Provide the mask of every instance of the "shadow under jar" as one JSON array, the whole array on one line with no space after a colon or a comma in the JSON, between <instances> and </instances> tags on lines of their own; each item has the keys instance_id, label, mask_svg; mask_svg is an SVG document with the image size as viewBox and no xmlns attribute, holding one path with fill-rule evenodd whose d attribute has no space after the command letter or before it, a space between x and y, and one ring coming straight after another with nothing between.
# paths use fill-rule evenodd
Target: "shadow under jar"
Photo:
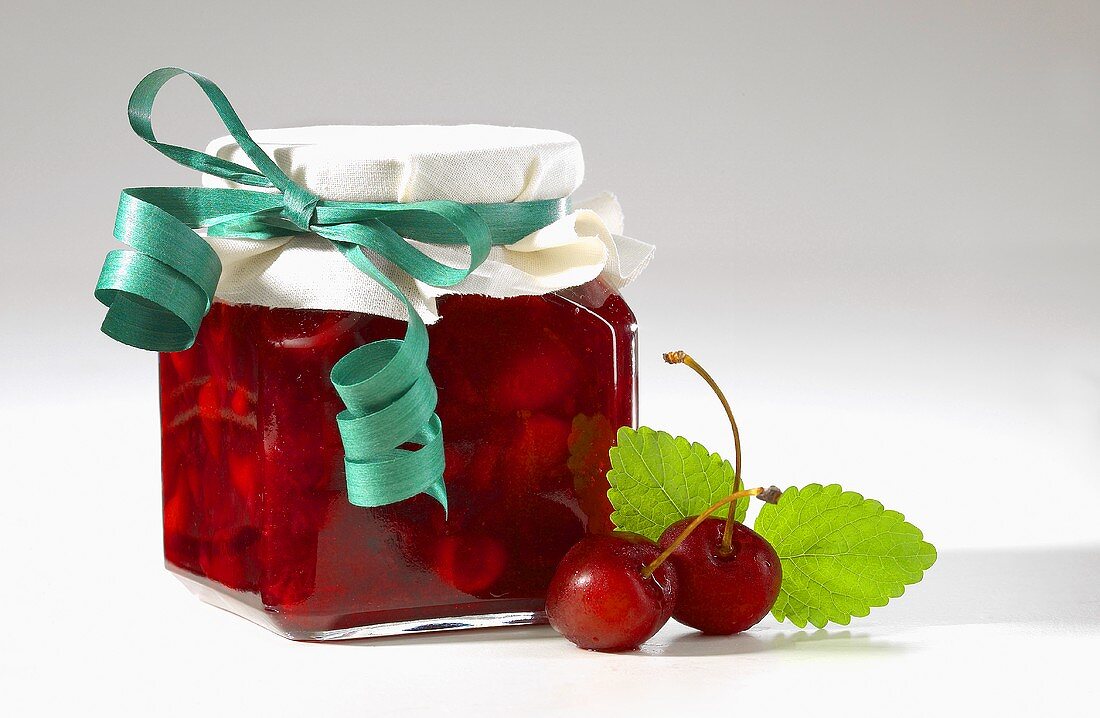
<instances>
[{"instance_id":1,"label":"shadow under jar","mask_svg":"<svg viewBox=\"0 0 1100 718\"><path fill-rule=\"evenodd\" d=\"M403 337L405 322L356 312L275 308L217 302L204 321L196 343L190 350L160 356L164 541L166 565L202 598L294 639L335 639L418 631L542 622L546 587L561 556L585 534L611 531L605 474L616 428L636 421L635 318L621 297L598 281L552 294L495 299L476 295L449 295L438 300L442 319L430 327L429 368L439 390L438 414L443 421L449 513L427 495L373 509L348 503L337 415L344 407L328 379L333 364L349 350L373 340Z\"/></svg>"}]
</instances>

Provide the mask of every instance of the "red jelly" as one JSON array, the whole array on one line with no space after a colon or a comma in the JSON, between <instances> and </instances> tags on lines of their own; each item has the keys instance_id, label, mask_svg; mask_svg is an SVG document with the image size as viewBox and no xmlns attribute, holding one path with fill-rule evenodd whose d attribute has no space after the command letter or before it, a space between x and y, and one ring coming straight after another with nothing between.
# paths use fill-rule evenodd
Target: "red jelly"
<instances>
[{"instance_id":1,"label":"red jelly","mask_svg":"<svg viewBox=\"0 0 1100 718\"><path fill-rule=\"evenodd\" d=\"M404 336L404 322L353 312L286 309L216 303L205 320L194 348L160 357L165 555L168 566L204 598L296 639L342 638L423 630L542 622L546 588L559 558L583 535L611 530L605 473L616 427L635 422L635 327L633 315L620 296L595 283L545 296L500 299L453 294L438 301L442 319L430 328L429 367L439 389L438 413L443 423L450 513L426 495L380 508L357 508L346 501L342 446L335 419L343 405L328 380L332 365L350 349L376 339Z\"/></svg>"}]
</instances>

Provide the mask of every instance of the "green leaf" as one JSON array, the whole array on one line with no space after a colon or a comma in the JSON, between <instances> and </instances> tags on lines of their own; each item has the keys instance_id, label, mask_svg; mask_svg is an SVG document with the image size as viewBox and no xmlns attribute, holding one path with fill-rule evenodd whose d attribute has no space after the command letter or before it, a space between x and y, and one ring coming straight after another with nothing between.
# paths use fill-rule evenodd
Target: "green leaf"
<instances>
[{"instance_id":1,"label":"green leaf","mask_svg":"<svg viewBox=\"0 0 1100 718\"><path fill-rule=\"evenodd\" d=\"M697 515L717 501L731 493L734 473L729 462L697 443L689 443L685 438L644 427L635 430L623 426L617 432L617 446L610 448L611 470L606 475L611 485L608 496L615 510L610 517L618 529L638 533L654 540L671 524L685 517ZM747 497L736 502L735 519L744 521L749 501ZM714 515L726 516L726 510L724 506Z\"/></svg>"},{"instance_id":2,"label":"green leaf","mask_svg":"<svg viewBox=\"0 0 1100 718\"><path fill-rule=\"evenodd\" d=\"M811 484L800 489L792 487L784 492L777 505L764 505L756 519L755 530L771 543L780 557L782 566L782 587L772 611L776 619L790 621L802 629L808 623L820 628L831 622L847 626L851 617L866 617L872 607L882 606L903 594L905 586L919 581L936 560L936 548L924 540L920 530L906 521L901 513L884 509L881 503L844 490L838 485Z\"/></svg>"}]
</instances>

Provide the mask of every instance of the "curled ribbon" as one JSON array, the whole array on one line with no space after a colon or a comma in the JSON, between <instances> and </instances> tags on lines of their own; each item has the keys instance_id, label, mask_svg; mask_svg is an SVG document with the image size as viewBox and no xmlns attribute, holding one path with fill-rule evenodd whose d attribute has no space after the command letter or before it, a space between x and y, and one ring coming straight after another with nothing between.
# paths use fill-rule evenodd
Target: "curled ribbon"
<instances>
[{"instance_id":1,"label":"curled ribbon","mask_svg":"<svg viewBox=\"0 0 1100 718\"><path fill-rule=\"evenodd\" d=\"M347 408L336 417L344 446L348 501L359 506L381 506L426 493L447 507L441 422L436 414L437 392L427 368L428 340L426 327L403 293L363 252L365 248L389 261L417 280L442 288L460 283L487 258L491 246L511 244L567 214L567 200L485 204L464 204L445 200L410 203L356 203L322 200L294 182L255 144L221 89L207 78L172 66L153 71L139 82L129 100L128 113L132 129L156 150L184 166L237 183L278 192L188 187L129 188L121 193L114 236L129 247L107 253L94 296L109 308L101 329L109 336L131 346L162 352L182 351L194 343L203 317L210 310L222 265L210 245L193 230L204 227L208 235L269 239L310 232L328 239L350 262L402 301L409 312L405 339L376 341L357 348L342 357L331 370L331 381ZM199 85L255 170L202 152L157 141L152 129L151 115L154 98L167 81L183 73ZM439 263L406 241L406 237L428 244L465 244L471 253L468 267L458 268ZM398 448L408 444L419 445L417 449Z\"/></svg>"}]
</instances>

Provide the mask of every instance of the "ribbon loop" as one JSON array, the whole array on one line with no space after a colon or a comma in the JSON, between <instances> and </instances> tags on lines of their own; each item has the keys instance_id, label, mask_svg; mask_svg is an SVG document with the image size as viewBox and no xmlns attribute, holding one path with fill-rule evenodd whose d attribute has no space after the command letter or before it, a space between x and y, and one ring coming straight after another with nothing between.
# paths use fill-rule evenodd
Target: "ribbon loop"
<instances>
[{"instance_id":1,"label":"ribbon loop","mask_svg":"<svg viewBox=\"0 0 1100 718\"><path fill-rule=\"evenodd\" d=\"M202 317L206 314L209 300L197 285L171 267L146 254L130 250L112 250L106 257L95 292L96 298L109 308L101 327L104 333L125 344L160 351L177 351L188 348L194 343Z\"/></svg>"},{"instance_id":2,"label":"ribbon loop","mask_svg":"<svg viewBox=\"0 0 1100 718\"><path fill-rule=\"evenodd\" d=\"M471 205L442 200L411 203L353 203L322 200L295 182L254 142L221 89L209 79L181 68L167 67L153 71L138 83L127 104L130 123L137 135L167 157L187 167L251 187L277 189L279 193L184 187L126 189L120 199L114 235L131 248L108 252L94 295L109 308L101 330L122 343L157 351L180 351L191 346L211 305L221 272L221 263L209 244L192 230L203 226L211 236L229 236L268 240L306 232L326 237L345 258L401 301L409 312L405 338L376 341L350 351L333 366L330 379L347 408L336 417L345 450L345 467L349 502L362 506L382 506L426 492L446 508L442 427L436 412L437 392L427 368L428 338L426 326L399 287L364 254L364 248L386 259L415 279L441 288L463 282L486 258L493 245L511 244L568 213L568 200ZM181 74L196 82L256 170L198 151L158 141L151 125L152 104L164 84ZM434 260L404 238L431 244L465 244L471 253L466 267L452 267Z\"/></svg>"},{"instance_id":3,"label":"ribbon loop","mask_svg":"<svg viewBox=\"0 0 1100 718\"><path fill-rule=\"evenodd\" d=\"M152 71L140 81L131 95L128 105L128 113L130 124L135 133L158 151L182 165L241 184L259 187L270 187L274 184L262 167L259 171L191 149L159 142L156 138L152 128L151 119L153 104L158 93L169 80L179 75L187 75L197 83L207 96L230 133L238 139L238 132L243 136L247 136L247 132L227 99L216 84L204 77L180 68L166 67ZM250 159L256 160L245 150Z\"/></svg>"}]
</instances>

